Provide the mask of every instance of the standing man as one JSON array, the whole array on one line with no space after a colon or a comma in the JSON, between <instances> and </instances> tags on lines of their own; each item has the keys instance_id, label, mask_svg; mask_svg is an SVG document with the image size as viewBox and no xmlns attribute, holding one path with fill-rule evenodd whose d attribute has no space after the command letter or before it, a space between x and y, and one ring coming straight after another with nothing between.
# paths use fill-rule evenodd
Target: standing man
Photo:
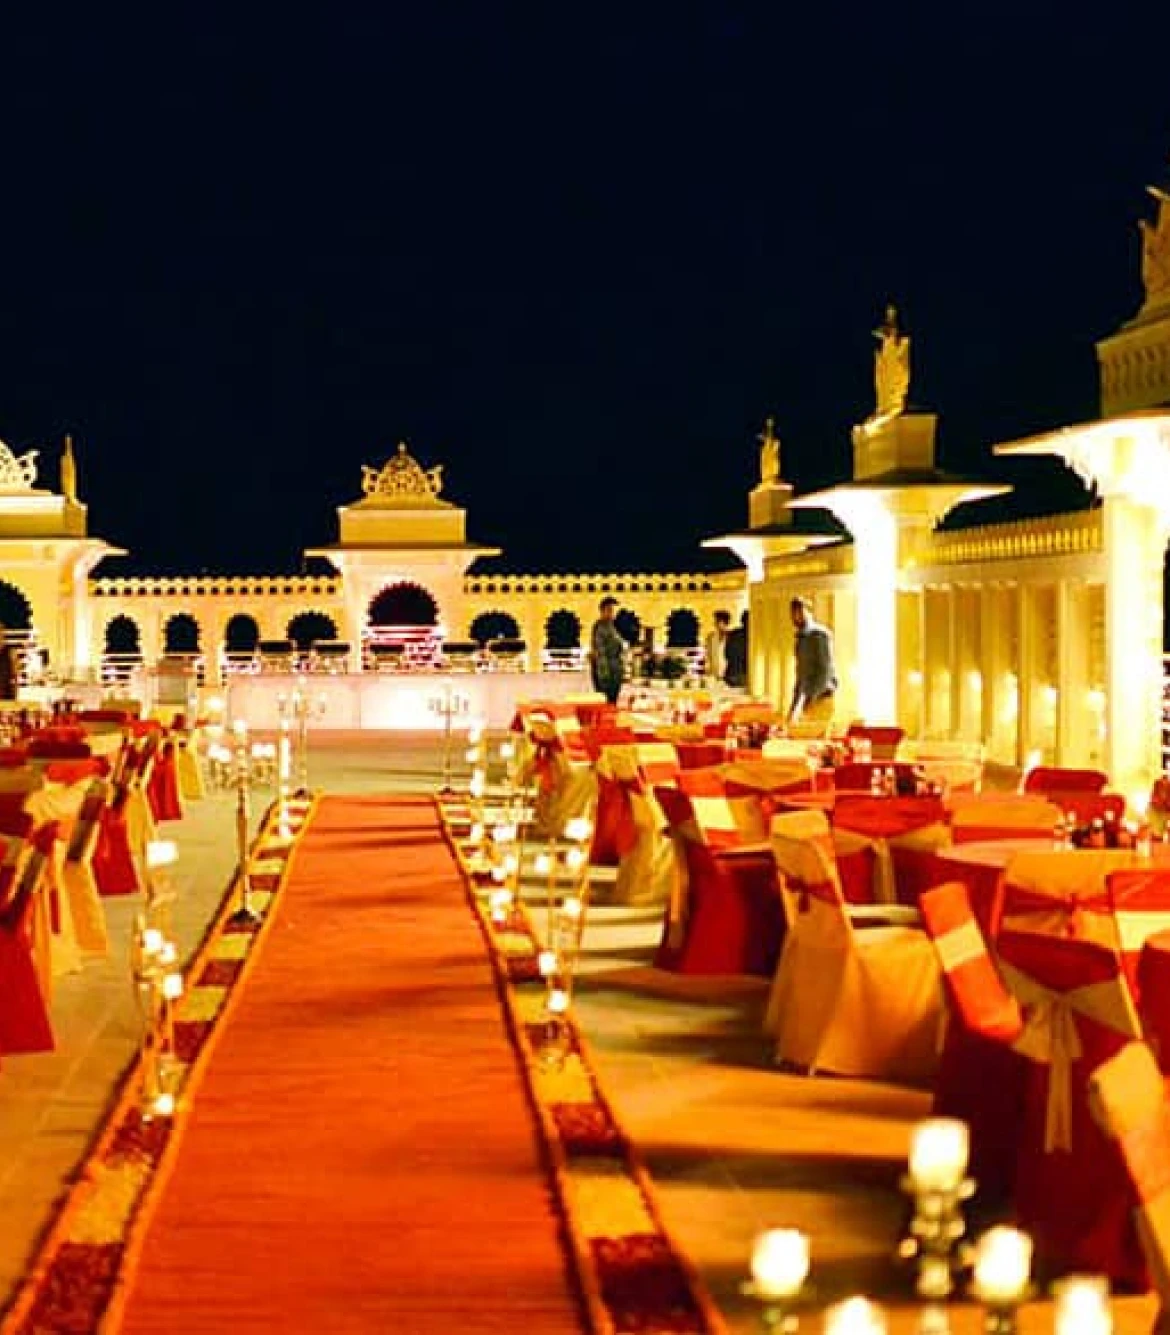
<instances>
[{"instance_id":1,"label":"standing man","mask_svg":"<svg viewBox=\"0 0 1170 1335\"><path fill-rule=\"evenodd\" d=\"M724 644L724 659L725 665L724 680L728 686L737 689L746 688L748 679L748 650L749 614L746 609L742 614L740 624L729 633Z\"/></svg>"},{"instance_id":2,"label":"standing man","mask_svg":"<svg viewBox=\"0 0 1170 1335\"><path fill-rule=\"evenodd\" d=\"M592 627L590 661L592 679L595 690L604 695L609 704L616 704L624 676L626 644L616 627L617 600L611 596L604 597L599 606L599 618Z\"/></svg>"},{"instance_id":3,"label":"standing man","mask_svg":"<svg viewBox=\"0 0 1170 1335\"><path fill-rule=\"evenodd\" d=\"M832 719L835 693L838 687L834 661L832 634L828 628L815 620L808 600L797 597L790 601L790 613L795 632L795 654L796 666L794 690L787 721L793 722L799 719L807 722L828 724Z\"/></svg>"},{"instance_id":4,"label":"standing man","mask_svg":"<svg viewBox=\"0 0 1170 1335\"><path fill-rule=\"evenodd\" d=\"M718 610L713 614L714 627L705 640L705 668L707 677L713 681L723 682L726 670L726 646L731 624L731 614L725 610Z\"/></svg>"}]
</instances>

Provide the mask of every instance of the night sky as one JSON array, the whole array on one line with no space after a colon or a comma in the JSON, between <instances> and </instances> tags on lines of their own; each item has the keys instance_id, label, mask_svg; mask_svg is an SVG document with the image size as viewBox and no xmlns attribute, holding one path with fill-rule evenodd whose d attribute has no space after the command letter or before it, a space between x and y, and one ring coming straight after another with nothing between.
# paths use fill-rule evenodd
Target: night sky
<instances>
[{"instance_id":1,"label":"night sky","mask_svg":"<svg viewBox=\"0 0 1170 1335\"><path fill-rule=\"evenodd\" d=\"M0 260L0 435L19 451L74 435L92 531L132 551L103 573L296 570L302 548L335 540L335 506L359 496L361 464L383 462L403 438L424 465L444 463L448 495L469 508L471 536L503 546L511 570L698 568L700 539L744 524L762 419L776 415L785 477L805 491L846 477L850 426L872 408L871 331L894 299L914 339L912 401L941 413L941 464L1025 483L1025 508L1056 508L1082 495L1056 464L992 461L990 443L1095 415L1094 341L1134 314L1140 301L1137 218L1152 211L1143 186L1170 177L1170 104L1166 5L1115 6L1078 25L1064 5L634 5L385 3L215 19L201 6L158 6L144 23L95 5L84 19L50 6L3 32Z\"/></svg>"}]
</instances>

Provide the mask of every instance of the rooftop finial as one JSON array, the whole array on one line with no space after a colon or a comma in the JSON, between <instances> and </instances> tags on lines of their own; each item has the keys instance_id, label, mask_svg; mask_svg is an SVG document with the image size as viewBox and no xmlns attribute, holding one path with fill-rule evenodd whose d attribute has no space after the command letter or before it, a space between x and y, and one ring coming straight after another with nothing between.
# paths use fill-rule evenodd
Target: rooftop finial
<instances>
[{"instance_id":1,"label":"rooftop finial","mask_svg":"<svg viewBox=\"0 0 1170 1335\"><path fill-rule=\"evenodd\" d=\"M879 345L875 358L875 417L884 419L897 416L905 410L908 396L910 376L910 338L899 330L897 309L892 303L886 306L884 322L874 333Z\"/></svg>"},{"instance_id":2,"label":"rooftop finial","mask_svg":"<svg viewBox=\"0 0 1170 1335\"><path fill-rule=\"evenodd\" d=\"M765 485L778 483L780 476L780 441L775 434L773 417L767 417L763 431L758 438L761 444L760 455L760 482Z\"/></svg>"},{"instance_id":3,"label":"rooftop finial","mask_svg":"<svg viewBox=\"0 0 1170 1335\"><path fill-rule=\"evenodd\" d=\"M65 434L64 443L60 466L60 478L61 492L67 501L77 504L77 473L72 438L71 434Z\"/></svg>"},{"instance_id":4,"label":"rooftop finial","mask_svg":"<svg viewBox=\"0 0 1170 1335\"><path fill-rule=\"evenodd\" d=\"M1170 302L1170 192L1160 186L1147 186L1147 191L1158 203L1157 219L1152 223L1144 219L1139 221L1139 227L1142 234L1142 279L1145 290L1147 307L1158 306Z\"/></svg>"}]
</instances>

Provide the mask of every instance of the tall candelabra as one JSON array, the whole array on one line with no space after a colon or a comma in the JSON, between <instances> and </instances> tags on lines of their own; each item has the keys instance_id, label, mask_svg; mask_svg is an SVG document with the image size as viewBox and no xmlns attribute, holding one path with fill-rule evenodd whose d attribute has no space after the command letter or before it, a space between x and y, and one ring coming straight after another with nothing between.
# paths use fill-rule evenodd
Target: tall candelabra
<instances>
[{"instance_id":1,"label":"tall candelabra","mask_svg":"<svg viewBox=\"0 0 1170 1335\"><path fill-rule=\"evenodd\" d=\"M328 702L323 693L312 698L305 683L299 682L290 695L280 694L277 698L282 743L286 736L291 746L292 730L294 724L296 729L296 751L297 791L304 796L309 796L309 727L311 718L323 718ZM278 770L282 762L278 753L277 762Z\"/></svg>"},{"instance_id":2,"label":"tall candelabra","mask_svg":"<svg viewBox=\"0 0 1170 1335\"><path fill-rule=\"evenodd\" d=\"M445 680L438 692L428 698L428 711L442 720L444 735L443 764L443 782L440 791L444 796L453 793L452 776L454 733L454 720L469 715L471 702L470 697L466 692L458 690L451 680Z\"/></svg>"},{"instance_id":3,"label":"tall candelabra","mask_svg":"<svg viewBox=\"0 0 1170 1335\"><path fill-rule=\"evenodd\" d=\"M236 830L239 867L239 904L229 921L234 925L253 925L259 922L259 915L252 906L249 860L251 803L250 798L251 773L247 723L238 719L233 728L236 795Z\"/></svg>"},{"instance_id":4,"label":"tall candelabra","mask_svg":"<svg viewBox=\"0 0 1170 1335\"><path fill-rule=\"evenodd\" d=\"M172 1115L175 1111L176 1097L181 1071L174 1044L174 1008L183 991L183 978L178 969L176 948L158 927L150 925L145 918L138 918L132 943L132 965L135 990L143 1026L140 1049L142 1072L142 1115L145 1120Z\"/></svg>"}]
</instances>

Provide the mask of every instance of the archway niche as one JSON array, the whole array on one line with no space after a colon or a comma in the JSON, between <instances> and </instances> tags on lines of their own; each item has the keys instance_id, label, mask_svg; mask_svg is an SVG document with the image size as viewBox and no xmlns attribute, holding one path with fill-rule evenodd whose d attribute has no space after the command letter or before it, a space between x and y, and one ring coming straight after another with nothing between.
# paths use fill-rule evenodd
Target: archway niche
<instances>
[{"instance_id":1,"label":"archway niche","mask_svg":"<svg viewBox=\"0 0 1170 1335\"><path fill-rule=\"evenodd\" d=\"M483 645L498 639L521 639L520 625L512 615L501 611L493 610L481 613L473 620L469 629L469 638Z\"/></svg>"},{"instance_id":2,"label":"archway niche","mask_svg":"<svg viewBox=\"0 0 1170 1335\"><path fill-rule=\"evenodd\" d=\"M371 600L368 610L368 622L371 627L405 626L432 627L438 623L438 606L433 596L421 585L404 581L384 588Z\"/></svg>"},{"instance_id":3,"label":"archway niche","mask_svg":"<svg viewBox=\"0 0 1170 1335\"><path fill-rule=\"evenodd\" d=\"M7 581L0 580L0 628L25 631L32 629L32 611L30 602L24 593L15 585Z\"/></svg>"},{"instance_id":4,"label":"archway niche","mask_svg":"<svg viewBox=\"0 0 1170 1335\"><path fill-rule=\"evenodd\" d=\"M164 633L164 654L196 654L200 652L200 627L198 621L189 613L178 613L167 621Z\"/></svg>"},{"instance_id":5,"label":"archway niche","mask_svg":"<svg viewBox=\"0 0 1170 1335\"><path fill-rule=\"evenodd\" d=\"M629 609L622 609L616 614L615 623L616 628L629 645L636 645L639 641L641 633L641 623L639 617Z\"/></svg>"},{"instance_id":6,"label":"archway niche","mask_svg":"<svg viewBox=\"0 0 1170 1335\"><path fill-rule=\"evenodd\" d=\"M681 649L698 647L700 640L700 623L698 615L690 609L679 608L672 611L667 618L666 630L667 636L666 643L668 648Z\"/></svg>"},{"instance_id":7,"label":"archway niche","mask_svg":"<svg viewBox=\"0 0 1170 1335\"><path fill-rule=\"evenodd\" d=\"M306 611L294 615L288 623L286 630L287 636L301 653L309 651L317 641L329 641L338 639L337 625L331 617L319 611Z\"/></svg>"},{"instance_id":8,"label":"archway niche","mask_svg":"<svg viewBox=\"0 0 1170 1335\"><path fill-rule=\"evenodd\" d=\"M581 642L581 623L577 614L562 608L550 614L545 625L545 646L551 650L567 650L579 647Z\"/></svg>"},{"instance_id":9,"label":"archway niche","mask_svg":"<svg viewBox=\"0 0 1170 1335\"><path fill-rule=\"evenodd\" d=\"M224 648L226 652L234 654L253 654L260 638L259 626L255 618L246 613L237 613L230 618L226 625L224 635Z\"/></svg>"},{"instance_id":10,"label":"archway niche","mask_svg":"<svg viewBox=\"0 0 1170 1335\"><path fill-rule=\"evenodd\" d=\"M104 654L122 657L141 657L141 633L138 624L127 614L118 614L107 624L104 634Z\"/></svg>"}]
</instances>

